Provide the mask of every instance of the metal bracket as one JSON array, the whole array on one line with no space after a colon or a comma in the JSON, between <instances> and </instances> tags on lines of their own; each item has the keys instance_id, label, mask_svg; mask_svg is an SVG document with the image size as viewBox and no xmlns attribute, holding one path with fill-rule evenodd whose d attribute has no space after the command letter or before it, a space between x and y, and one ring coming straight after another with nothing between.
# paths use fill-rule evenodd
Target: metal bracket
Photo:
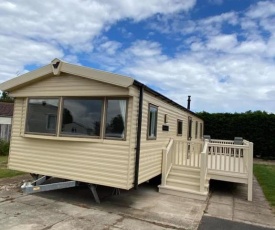
<instances>
[{"instance_id":1,"label":"metal bracket","mask_svg":"<svg viewBox=\"0 0 275 230\"><path fill-rule=\"evenodd\" d=\"M96 185L92 184L89 184L88 186L91 191L92 191L94 198L96 202L96 203L100 204L100 200L97 193L96 189Z\"/></svg>"},{"instance_id":2,"label":"metal bracket","mask_svg":"<svg viewBox=\"0 0 275 230\"><path fill-rule=\"evenodd\" d=\"M51 177L45 176L43 176L32 182L24 182L24 183L21 187L21 188L23 192L28 194L46 191L49 191L54 190L67 188L79 186L77 185L79 184L75 181L70 181L53 183L42 185L42 183L43 183Z\"/></svg>"}]
</instances>

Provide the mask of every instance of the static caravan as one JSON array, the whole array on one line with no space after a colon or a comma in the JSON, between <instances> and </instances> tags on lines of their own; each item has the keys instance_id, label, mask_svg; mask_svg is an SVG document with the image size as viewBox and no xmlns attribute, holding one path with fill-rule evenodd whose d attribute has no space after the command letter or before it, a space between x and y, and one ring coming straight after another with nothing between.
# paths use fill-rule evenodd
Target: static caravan
<instances>
[{"instance_id":1,"label":"static caravan","mask_svg":"<svg viewBox=\"0 0 275 230\"><path fill-rule=\"evenodd\" d=\"M67 63L55 58L51 63L41 68L22 75L1 84L0 89L9 93L15 100L10 151L8 168L27 172L33 175L42 175L91 184L108 186L128 190L161 174L163 165L163 151L167 146L172 137L175 140L187 140L197 142L202 145L203 127L203 121L194 113L157 92L132 78Z\"/></svg>"}]
</instances>

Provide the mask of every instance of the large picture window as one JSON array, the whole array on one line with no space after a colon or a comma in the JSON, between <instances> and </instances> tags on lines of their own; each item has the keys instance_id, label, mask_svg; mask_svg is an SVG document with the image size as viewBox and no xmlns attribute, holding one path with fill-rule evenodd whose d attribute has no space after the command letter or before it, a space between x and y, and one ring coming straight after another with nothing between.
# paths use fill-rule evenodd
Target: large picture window
<instances>
[{"instance_id":1,"label":"large picture window","mask_svg":"<svg viewBox=\"0 0 275 230\"><path fill-rule=\"evenodd\" d=\"M147 138L150 139L156 139L157 135L157 120L158 110L157 106L151 105L150 103L149 107L148 122L148 134Z\"/></svg>"},{"instance_id":2,"label":"large picture window","mask_svg":"<svg viewBox=\"0 0 275 230\"><path fill-rule=\"evenodd\" d=\"M108 138L119 138L124 139L125 137L126 118L126 114L127 102L125 99L119 99L121 100L115 99L108 99L107 102L106 122L105 137Z\"/></svg>"},{"instance_id":3,"label":"large picture window","mask_svg":"<svg viewBox=\"0 0 275 230\"><path fill-rule=\"evenodd\" d=\"M100 136L100 132L102 112L103 100L97 99L69 99L65 98L63 104L62 118L61 135L69 135L90 136Z\"/></svg>"},{"instance_id":4,"label":"large picture window","mask_svg":"<svg viewBox=\"0 0 275 230\"><path fill-rule=\"evenodd\" d=\"M28 107L26 123L26 132L29 133L50 134L56 134L57 118L58 111L59 99L44 99L40 98L42 99L29 99L28 103Z\"/></svg>"},{"instance_id":5,"label":"large picture window","mask_svg":"<svg viewBox=\"0 0 275 230\"><path fill-rule=\"evenodd\" d=\"M80 137L109 138L126 140L126 135L127 105L128 99L108 98L103 97L99 98L70 97L58 98L33 98L28 100L28 107L26 116L25 133L29 134L52 135L67 137Z\"/></svg>"}]
</instances>

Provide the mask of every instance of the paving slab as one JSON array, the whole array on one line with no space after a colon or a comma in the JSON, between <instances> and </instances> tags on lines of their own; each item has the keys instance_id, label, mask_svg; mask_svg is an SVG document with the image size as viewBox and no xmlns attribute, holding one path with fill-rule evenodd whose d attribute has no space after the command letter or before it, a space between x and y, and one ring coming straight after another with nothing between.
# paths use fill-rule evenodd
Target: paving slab
<instances>
[{"instance_id":1,"label":"paving slab","mask_svg":"<svg viewBox=\"0 0 275 230\"><path fill-rule=\"evenodd\" d=\"M247 185L220 181L211 181L210 188L210 195L207 207L205 211L205 215L209 217L213 217L225 219L249 224L253 224L259 226L263 226L269 228L275 228L275 215L272 211L272 209L266 199L255 177L253 183L253 202L247 201Z\"/></svg>"}]
</instances>

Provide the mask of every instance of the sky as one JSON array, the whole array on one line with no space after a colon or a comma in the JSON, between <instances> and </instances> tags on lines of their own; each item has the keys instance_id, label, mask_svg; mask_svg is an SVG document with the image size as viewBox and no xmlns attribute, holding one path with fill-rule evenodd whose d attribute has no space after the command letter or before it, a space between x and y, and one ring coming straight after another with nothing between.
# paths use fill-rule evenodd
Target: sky
<instances>
[{"instance_id":1,"label":"sky","mask_svg":"<svg viewBox=\"0 0 275 230\"><path fill-rule=\"evenodd\" d=\"M128 0L55 0L40 1L26 0L0 0L0 83L50 63L55 58L59 58L67 62L125 75L134 78L186 107L187 103L187 96L191 95L191 110L198 112L202 111L213 112L240 112L260 110L275 113L275 1L237 0L150 0L146 1Z\"/></svg>"}]
</instances>

